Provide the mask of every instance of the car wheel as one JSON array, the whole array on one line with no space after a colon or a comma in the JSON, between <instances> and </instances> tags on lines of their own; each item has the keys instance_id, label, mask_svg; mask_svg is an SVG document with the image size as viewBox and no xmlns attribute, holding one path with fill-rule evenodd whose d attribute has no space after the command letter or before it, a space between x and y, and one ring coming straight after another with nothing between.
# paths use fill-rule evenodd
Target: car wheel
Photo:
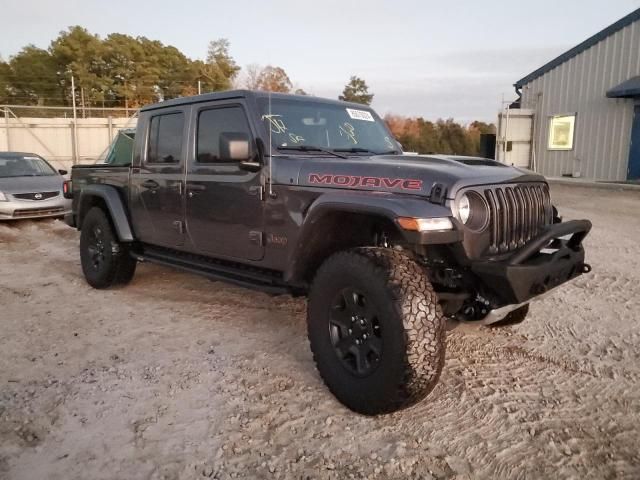
<instances>
[{"instance_id":1,"label":"car wheel","mask_svg":"<svg viewBox=\"0 0 640 480\"><path fill-rule=\"evenodd\" d=\"M312 352L320 374L330 390L341 402L354 411L368 415L391 412L412 405L427 396L437 383L444 363L445 353L445 322L435 293L423 269L406 253L382 248L358 248L335 254L325 261L316 274L309 297L308 316L308 333Z\"/></svg>"},{"instance_id":2,"label":"car wheel","mask_svg":"<svg viewBox=\"0 0 640 480\"><path fill-rule=\"evenodd\" d=\"M528 314L529 310L529 304L526 304L512 311L503 319L499 321L489 325L489 327L500 327L520 324L525 320Z\"/></svg>"},{"instance_id":3,"label":"car wheel","mask_svg":"<svg viewBox=\"0 0 640 480\"><path fill-rule=\"evenodd\" d=\"M81 263L84 275L87 281L92 287L100 289L110 287L114 285L128 283L134 275L137 261L129 255L129 245L119 242L110 221L104 211L98 207L92 207L83 220L80 238L80 249Z\"/></svg>"}]
</instances>

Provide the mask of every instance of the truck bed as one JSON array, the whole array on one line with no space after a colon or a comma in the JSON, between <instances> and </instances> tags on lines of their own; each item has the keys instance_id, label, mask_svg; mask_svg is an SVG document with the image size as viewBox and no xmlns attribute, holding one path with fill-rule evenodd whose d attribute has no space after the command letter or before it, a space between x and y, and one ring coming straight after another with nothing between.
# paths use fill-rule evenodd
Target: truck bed
<instances>
[{"instance_id":1,"label":"truck bed","mask_svg":"<svg viewBox=\"0 0 640 480\"><path fill-rule=\"evenodd\" d=\"M76 165L72 167L71 176L73 183L74 192L79 192L84 186L94 184L102 184L111 185L121 189L123 194L128 198L128 180L131 167L105 164L93 164L91 165Z\"/></svg>"}]
</instances>

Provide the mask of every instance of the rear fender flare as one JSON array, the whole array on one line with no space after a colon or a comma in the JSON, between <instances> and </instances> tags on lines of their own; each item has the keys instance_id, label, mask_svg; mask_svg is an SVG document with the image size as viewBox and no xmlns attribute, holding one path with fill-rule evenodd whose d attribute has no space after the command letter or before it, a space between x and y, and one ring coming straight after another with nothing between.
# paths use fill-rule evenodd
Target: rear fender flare
<instances>
[{"instance_id":1,"label":"rear fender flare","mask_svg":"<svg viewBox=\"0 0 640 480\"><path fill-rule=\"evenodd\" d=\"M126 211L125 204L118 191L115 187L108 185L89 185L81 189L78 205L78 224L81 229L84 218L89 208L87 207L93 198L98 198L102 199L115 228L119 240L123 242L133 242L134 238L128 215Z\"/></svg>"}]
</instances>

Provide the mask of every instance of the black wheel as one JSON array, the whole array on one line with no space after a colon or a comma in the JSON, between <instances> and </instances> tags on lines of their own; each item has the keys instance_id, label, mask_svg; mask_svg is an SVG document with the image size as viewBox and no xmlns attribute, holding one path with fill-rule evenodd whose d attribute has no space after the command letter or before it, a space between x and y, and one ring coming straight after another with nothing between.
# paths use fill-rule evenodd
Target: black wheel
<instances>
[{"instance_id":1,"label":"black wheel","mask_svg":"<svg viewBox=\"0 0 640 480\"><path fill-rule=\"evenodd\" d=\"M341 402L354 411L369 415L391 412L411 405L427 396L437 383L444 363L445 347L445 322L434 291L422 268L406 253L382 248L359 248L334 254L321 266L314 280L309 297L308 316L308 332L312 352L320 374L331 391Z\"/></svg>"},{"instance_id":2,"label":"black wheel","mask_svg":"<svg viewBox=\"0 0 640 480\"><path fill-rule=\"evenodd\" d=\"M526 304L511 312L502 320L498 322L488 325L491 327L500 327L514 325L522 323L526 318L528 314L529 310L529 304Z\"/></svg>"},{"instance_id":3,"label":"black wheel","mask_svg":"<svg viewBox=\"0 0 640 480\"><path fill-rule=\"evenodd\" d=\"M107 288L114 285L128 283L134 275L137 261L129 255L128 245L119 242L112 226L104 211L98 207L92 207L86 215L82 224L80 240L80 251L82 270L87 281L93 288Z\"/></svg>"}]
</instances>

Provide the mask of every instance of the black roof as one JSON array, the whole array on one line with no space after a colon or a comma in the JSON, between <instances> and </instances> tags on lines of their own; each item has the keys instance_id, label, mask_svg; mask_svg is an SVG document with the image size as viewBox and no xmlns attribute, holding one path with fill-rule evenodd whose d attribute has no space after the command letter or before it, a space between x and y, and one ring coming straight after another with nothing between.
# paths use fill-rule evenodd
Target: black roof
<instances>
[{"instance_id":1,"label":"black roof","mask_svg":"<svg viewBox=\"0 0 640 480\"><path fill-rule=\"evenodd\" d=\"M312 96L278 93L263 91L241 90L231 90L178 98L144 106L140 110L141 112L161 108L198 103L216 100L222 100L238 98L267 98L270 96L274 99L290 99L303 101L307 101L311 100L348 106L353 106L354 108L365 109L370 108L369 106L360 104L325 98Z\"/></svg>"},{"instance_id":2,"label":"black roof","mask_svg":"<svg viewBox=\"0 0 640 480\"><path fill-rule=\"evenodd\" d=\"M607 98L631 98L640 97L640 76L636 76L629 79L610 89L606 93Z\"/></svg>"},{"instance_id":3,"label":"black roof","mask_svg":"<svg viewBox=\"0 0 640 480\"><path fill-rule=\"evenodd\" d=\"M640 8L639 8L594 35L531 73L517 81L513 86L520 88L569 60L632 23L640 19Z\"/></svg>"}]
</instances>

